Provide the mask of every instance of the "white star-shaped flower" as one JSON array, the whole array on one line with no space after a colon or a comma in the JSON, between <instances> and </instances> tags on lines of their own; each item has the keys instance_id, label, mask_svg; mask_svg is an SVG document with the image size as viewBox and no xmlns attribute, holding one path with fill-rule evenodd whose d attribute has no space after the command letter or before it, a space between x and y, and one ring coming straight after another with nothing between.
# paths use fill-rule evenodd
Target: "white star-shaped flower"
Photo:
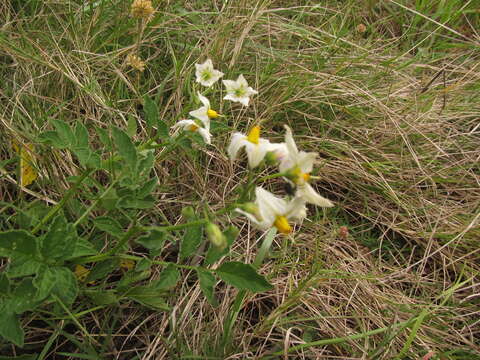
<instances>
[{"instance_id":1,"label":"white star-shaped flower","mask_svg":"<svg viewBox=\"0 0 480 360\"><path fill-rule=\"evenodd\" d=\"M272 144L267 140L260 137L260 126L254 126L247 135L237 132L232 135L231 141L227 150L229 156L232 161L236 160L239 151L244 147L247 154L249 166L253 169L259 165L265 157L268 152L274 152L278 149L280 144Z\"/></svg>"},{"instance_id":2,"label":"white star-shaped flower","mask_svg":"<svg viewBox=\"0 0 480 360\"><path fill-rule=\"evenodd\" d=\"M210 122L210 119L212 119L216 118L220 116L215 110L211 109L211 106L209 101L206 97L199 93L198 92L198 96L203 105L203 106L196 110L189 112L189 115L203 122L205 124L206 128Z\"/></svg>"},{"instance_id":3,"label":"white star-shaped flower","mask_svg":"<svg viewBox=\"0 0 480 360\"><path fill-rule=\"evenodd\" d=\"M197 82L204 86L209 87L219 80L224 74L220 71L214 69L211 59L207 59L203 64L195 64L196 70L196 82Z\"/></svg>"},{"instance_id":4,"label":"white star-shaped flower","mask_svg":"<svg viewBox=\"0 0 480 360\"><path fill-rule=\"evenodd\" d=\"M252 88L248 86L248 84L243 75L241 74L236 81L232 80L222 80L222 81L226 88L227 94L224 98L225 100L229 100L242 103L245 107L249 105L250 96L253 95L258 94L258 92Z\"/></svg>"},{"instance_id":5,"label":"white star-shaped flower","mask_svg":"<svg viewBox=\"0 0 480 360\"><path fill-rule=\"evenodd\" d=\"M254 213L239 209L234 209L238 212L246 216L262 230L267 230L273 226L277 228L280 233L287 234L291 232L292 228L287 220L291 219L301 221L306 217L306 210L305 201L298 197L288 201L278 197L260 187L256 187L255 191L256 199L254 205L255 209Z\"/></svg>"},{"instance_id":6,"label":"white star-shaped flower","mask_svg":"<svg viewBox=\"0 0 480 360\"><path fill-rule=\"evenodd\" d=\"M293 136L290 128L285 125L286 131L285 142L287 150L287 154L280 163L279 168L281 172L286 174L287 179L291 180L297 187L296 196L303 198L306 202L323 207L332 207L334 203L318 194L309 183L311 173L313 169L314 162L319 153L299 151L293 138Z\"/></svg>"},{"instance_id":7,"label":"white star-shaped flower","mask_svg":"<svg viewBox=\"0 0 480 360\"><path fill-rule=\"evenodd\" d=\"M194 120L186 119L185 120L181 120L172 126L173 129L181 127L184 131L198 132L201 135L204 140L206 144L211 144L211 133L210 135L209 127L205 127L205 128L198 125Z\"/></svg>"}]
</instances>

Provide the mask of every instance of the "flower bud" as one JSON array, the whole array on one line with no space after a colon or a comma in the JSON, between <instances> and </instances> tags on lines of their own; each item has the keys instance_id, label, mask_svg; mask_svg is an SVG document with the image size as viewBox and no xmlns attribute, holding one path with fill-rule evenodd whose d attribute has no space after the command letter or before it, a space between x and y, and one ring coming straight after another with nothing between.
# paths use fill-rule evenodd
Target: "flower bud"
<instances>
[{"instance_id":1,"label":"flower bud","mask_svg":"<svg viewBox=\"0 0 480 360\"><path fill-rule=\"evenodd\" d=\"M277 152L272 151L268 151L265 157L265 161L267 165L276 165L278 162L278 157L276 153Z\"/></svg>"},{"instance_id":2,"label":"flower bud","mask_svg":"<svg viewBox=\"0 0 480 360\"><path fill-rule=\"evenodd\" d=\"M220 250L226 249L227 245L227 240L225 236L217 225L209 222L206 226L205 230L208 238L211 243L217 248Z\"/></svg>"}]
</instances>

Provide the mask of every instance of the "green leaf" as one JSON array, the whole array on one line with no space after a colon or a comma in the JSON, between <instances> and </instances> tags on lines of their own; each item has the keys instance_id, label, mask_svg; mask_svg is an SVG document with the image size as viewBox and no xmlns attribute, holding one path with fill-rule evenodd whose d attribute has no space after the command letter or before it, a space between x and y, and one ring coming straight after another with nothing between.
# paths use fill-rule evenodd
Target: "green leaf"
<instances>
[{"instance_id":1,"label":"green leaf","mask_svg":"<svg viewBox=\"0 0 480 360\"><path fill-rule=\"evenodd\" d=\"M139 161L137 170L138 174L149 176L150 173L154 165L155 160L154 151L150 150L148 150L143 156L141 160Z\"/></svg>"},{"instance_id":2,"label":"green leaf","mask_svg":"<svg viewBox=\"0 0 480 360\"><path fill-rule=\"evenodd\" d=\"M108 274L119 268L119 264L120 264L118 259L110 259L112 260L107 260L96 264L91 270L86 279L85 282L89 282L94 281L98 279L102 279L106 278Z\"/></svg>"},{"instance_id":3,"label":"green leaf","mask_svg":"<svg viewBox=\"0 0 480 360\"><path fill-rule=\"evenodd\" d=\"M5 339L22 348L24 344L24 333L20 323L17 317L14 313L9 311L8 309L2 308L0 311L0 335Z\"/></svg>"},{"instance_id":4,"label":"green leaf","mask_svg":"<svg viewBox=\"0 0 480 360\"><path fill-rule=\"evenodd\" d=\"M204 295L209 303L214 307L218 306L218 302L214 295L214 288L216 283L216 279L211 272L197 267L197 273L199 280L201 290Z\"/></svg>"},{"instance_id":5,"label":"green leaf","mask_svg":"<svg viewBox=\"0 0 480 360\"><path fill-rule=\"evenodd\" d=\"M229 226L223 233L225 236L227 241L227 245L224 249L220 249L210 244L205 260L207 264L211 265L221 258L223 256L229 253L231 246L238 235L239 231L235 226Z\"/></svg>"},{"instance_id":6,"label":"green leaf","mask_svg":"<svg viewBox=\"0 0 480 360\"><path fill-rule=\"evenodd\" d=\"M143 199L138 199L130 195L128 195L123 197L118 201L117 206L122 208L133 209L148 209L152 208L155 204L155 200L152 196L148 196Z\"/></svg>"},{"instance_id":7,"label":"green leaf","mask_svg":"<svg viewBox=\"0 0 480 360\"><path fill-rule=\"evenodd\" d=\"M141 304L154 309L154 310L158 310L169 311L170 309L161 296L165 295L165 291L154 289L148 286L139 286L131 289L126 295L126 297L135 301Z\"/></svg>"},{"instance_id":8,"label":"green leaf","mask_svg":"<svg viewBox=\"0 0 480 360\"><path fill-rule=\"evenodd\" d=\"M72 224L68 223L63 215L58 215L51 224L41 243L40 249L42 256L46 259L62 260L72 255L75 250L76 244L78 237L75 229Z\"/></svg>"},{"instance_id":9,"label":"green leaf","mask_svg":"<svg viewBox=\"0 0 480 360\"><path fill-rule=\"evenodd\" d=\"M128 116L127 131L127 135L131 137L131 138L136 135L137 131L137 123L136 118L130 115Z\"/></svg>"},{"instance_id":10,"label":"green leaf","mask_svg":"<svg viewBox=\"0 0 480 360\"><path fill-rule=\"evenodd\" d=\"M69 145L66 141L61 138L56 131L46 131L39 135L38 140L39 142L44 143L45 143L59 149L63 149L68 147Z\"/></svg>"},{"instance_id":11,"label":"green leaf","mask_svg":"<svg viewBox=\"0 0 480 360\"><path fill-rule=\"evenodd\" d=\"M88 148L73 148L72 150L82 165L83 166L87 168L100 168L101 166L101 159L99 155Z\"/></svg>"},{"instance_id":12,"label":"green leaf","mask_svg":"<svg viewBox=\"0 0 480 360\"><path fill-rule=\"evenodd\" d=\"M118 128L112 125L112 134L118 151L126 163L130 170L135 171L137 163L137 152L135 147L133 143L127 134Z\"/></svg>"},{"instance_id":13,"label":"green leaf","mask_svg":"<svg viewBox=\"0 0 480 360\"><path fill-rule=\"evenodd\" d=\"M0 296L8 296L10 293L10 282L5 272L1 272L3 273L0 273Z\"/></svg>"},{"instance_id":14,"label":"green leaf","mask_svg":"<svg viewBox=\"0 0 480 360\"><path fill-rule=\"evenodd\" d=\"M197 249L201 243L203 239L202 229L202 225L188 227L185 231L183 238L181 242L180 249L180 259L182 260L194 254ZM184 216L188 222L193 221L198 219L195 214L195 210L191 207L187 207L182 210L183 217Z\"/></svg>"},{"instance_id":15,"label":"green leaf","mask_svg":"<svg viewBox=\"0 0 480 360\"><path fill-rule=\"evenodd\" d=\"M69 257L65 258L65 260L69 260L71 259L85 256L96 255L98 252L94 247L89 241L82 238L77 238L74 251L73 252Z\"/></svg>"},{"instance_id":16,"label":"green leaf","mask_svg":"<svg viewBox=\"0 0 480 360\"><path fill-rule=\"evenodd\" d=\"M37 275L33 280L33 284L37 290L36 298L40 300L44 299L50 295L51 291L55 285L57 278L55 270L50 268L46 266L42 266Z\"/></svg>"},{"instance_id":17,"label":"green leaf","mask_svg":"<svg viewBox=\"0 0 480 360\"><path fill-rule=\"evenodd\" d=\"M21 355L13 357L4 356L0 356L0 360L35 360L39 357L38 356L37 354L23 354L25 355Z\"/></svg>"},{"instance_id":18,"label":"green leaf","mask_svg":"<svg viewBox=\"0 0 480 360\"><path fill-rule=\"evenodd\" d=\"M67 147L73 146L76 143L75 136L71 128L68 124L63 121L54 119L49 120L52 122L56 130L58 135L63 143L67 144Z\"/></svg>"},{"instance_id":19,"label":"green leaf","mask_svg":"<svg viewBox=\"0 0 480 360\"><path fill-rule=\"evenodd\" d=\"M97 305L107 305L114 304L118 303L119 299L117 295L115 290L85 290L85 294Z\"/></svg>"},{"instance_id":20,"label":"green leaf","mask_svg":"<svg viewBox=\"0 0 480 360\"><path fill-rule=\"evenodd\" d=\"M142 185L142 187L138 190L136 194L137 198L142 199L146 197L151 194L154 189L157 185L158 184L158 180L157 177L154 177Z\"/></svg>"},{"instance_id":21,"label":"green leaf","mask_svg":"<svg viewBox=\"0 0 480 360\"><path fill-rule=\"evenodd\" d=\"M111 139L107 131L104 129L100 127L96 127L96 132L98 135L100 140L105 146L108 151L113 151L113 144Z\"/></svg>"},{"instance_id":22,"label":"green leaf","mask_svg":"<svg viewBox=\"0 0 480 360\"><path fill-rule=\"evenodd\" d=\"M38 254L37 245L37 238L27 232L23 230L11 230L4 232L0 233L0 256L12 256L12 254L18 253L23 254L31 258Z\"/></svg>"},{"instance_id":23,"label":"green leaf","mask_svg":"<svg viewBox=\"0 0 480 360\"><path fill-rule=\"evenodd\" d=\"M8 304L8 309L14 313L21 314L26 311L34 310L39 302L36 297L37 293L37 290L33 284L33 280L30 278L26 278L21 281L17 286L13 292L12 297L9 301L5 302Z\"/></svg>"},{"instance_id":24,"label":"green leaf","mask_svg":"<svg viewBox=\"0 0 480 360\"><path fill-rule=\"evenodd\" d=\"M132 284L136 282L138 282L148 278L152 275L150 270L146 270L144 271L130 271L126 272L122 278L117 284L117 288L120 289L124 288L123 289L127 288Z\"/></svg>"},{"instance_id":25,"label":"green leaf","mask_svg":"<svg viewBox=\"0 0 480 360\"><path fill-rule=\"evenodd\" d=\"M151 287L157 289L168 289L174 287L178 281L180 274L177 268L173 264L169 264L162 272L159 279L151 283Z\"/></svg>"},{"instance_id":26,"label":"green leaf","mask_svg":"<svg viewBox=\"0 0 480 360\"><path fill-rule=\"evenodd\" d=\"M116 209L118 201L120 199L115 189L113 188L112 188L107 191L107 193L100 199L100 203L103 208L107 210L112 210Z\"/></svg>"},{"instance_id":27,"label":"green leaf","mask_svg":"<svg viewBox=\"0 0 480 360\"><path fill-rule=\"evenodd\" d=\"M86 127L80 122L77 122L75 129L74 136L75 134L75 147L82 148L88 148L89 146L88 137L89 139L88 131Z\"/></svg>"},{"instance_id":28,"label":"green leaf","mask_svg":"<svg viewBox=\"0 0 480 360\"><path fill-rule=\"evenodd\" d=\"M8 268L8 274L9 278L14 278L26 276L36 274L41 266L42 266L42 262L39 261L30 255L20 254L22 253L16 253L12 258Z\"/></svg>"},{"instance_id":29,"label":"green leaf","mask_svg":"<svg viewBox=\"0 0 480 360\"><path fill-rule=\"evenodd\" d=\"M155 102L147 95L145 95L144 98L144 108L146 121L148 128L152 128L157 125L157 122L159 118L159 113L158 108Z\"/></svg>"},{"instance_id":30,"label":"green leaf","mask_svg":"<svg viewBox=\"0 0 480 360\"><path fill-rule=\"evenodd\" d=\"M245 290L249 290L253 292L261 292L269 290L273 288L271 284L267 282L264 277L256 273L255 269L250 265L239 262L228 262L223 264L218 268L215 271L218 276L227 283L239 289Z\"/></svg>"},{"instance_id":31,"label":"green leaf","mask_svg":"<svg viewBox=\"0 0 480 360\"><path fill-rule=\"evenodd\" d=\"M115 220L109 217L103 216L105 217L97 217L94 221L95 226L101 230L108 233L113 236L117 237L121 237L122 236L124 232L120 224Z\"/></svg>"},{"instance_id":32,"label":"green leaf","mask_svg":"<svg viewBox=\"0 0 480 360\"><path fill-rule=\"evenodd\" d=\"M68 268L62 267L55 268L56 282L51 292L56 295L66 306L71 306L77 296L78 292L78 287L77 280L75 276Z\"/></svg>"},{"instance_id":33,"label":"green leaf","mask_svg":"<svg viewBox=\"0 0 480 360\"><path fill-rule=\"evenodd\" d=\"M144 247L149 250L159 250L163 249L164 244L166 236L166 233L161 231L153 230L148 233L150 234L141 237L135 240L135 242L136 242Z\"/></svg>"}]
</instances>

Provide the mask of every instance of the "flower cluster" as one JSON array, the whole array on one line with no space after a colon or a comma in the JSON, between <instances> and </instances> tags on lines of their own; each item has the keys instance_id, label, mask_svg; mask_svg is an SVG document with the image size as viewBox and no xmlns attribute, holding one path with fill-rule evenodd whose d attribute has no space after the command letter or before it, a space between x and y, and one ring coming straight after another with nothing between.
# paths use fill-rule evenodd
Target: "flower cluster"
<instances>
[{"instance_id":1,"label":"flower cluster","mask_svg":"<svg viewBox=\"0 0 480 360\"><path fill-rule=\"evenodd\" d=\"M264 162L269 164L274 163L278 165L279 174L296 190L289 200L278 197L258 185L255 189L255 201L240 205L235 210L245 216L261 229L276 227L280 233L287 234L293 230L288 220L301 221L306 217L307 208L306 204L311 204L323 207L332 207L333 203L317 193L310 183L311 175L318 153L300 151L295 143L291 129L286 125L285 141L281 143L273 143L261 137L261 127L257 124L246 134L239 132L234 132L227 150L228 155L232 162L236 160L243 148L247 156L250 169L254 169ZM194 119L186 119L178 121L172 128L180 128L185 131L198 132L203 138L206 144L211 144L210 120L221 116L216 110L212 109L210 101L198 91L198 98L203 106L188 113ZM238 102L245 106L249 105L250 97L258 92L249 86L244 76L240 74L236 80L222 80L226 90L226 94L223 99ZM214 69L212 61L208 59L202 64L195 64L196 82L209 88L225 75L221 71Z\"/></svg>"}]
</instances>

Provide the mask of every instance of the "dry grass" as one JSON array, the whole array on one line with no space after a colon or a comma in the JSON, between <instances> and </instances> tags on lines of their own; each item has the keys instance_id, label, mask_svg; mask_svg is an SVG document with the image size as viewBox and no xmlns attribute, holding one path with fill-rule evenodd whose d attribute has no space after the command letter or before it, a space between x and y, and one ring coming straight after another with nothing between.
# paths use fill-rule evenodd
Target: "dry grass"
<instances>
[{"instance_id":1,"label":"dry grass","mask_svg":"<svg viewBox=\"0 0 480 360\"><path fill-rule=\"evenodd\" d=\"M113 123L124 128L129 115L138 118L137 139L146 139L141 110L136 109L142 93L156 96L167 124L185 114L193 63L209 55L229 74L246 73L261 93L248 110L230 109L228 103L217 104L228 117L228 125L242 130L259 119L271 137L281 139L282 123L289 123L303 148L321 152L318 189L337 204L334 210L312 216L295 235L295 239L276 238L271 256L262 269L276 288L269 293L246 297L228 347L219 348L223 326L237 292L221 284L216 290L220 305L212 309L188 274L174 292L171 314L146 312L132 303L91 313L81 319L106 357L120 359L225 358L262 358L278 352L277 358L320 359L419 359L433 350L436 359L480 359L478 311L480 231L480 138L478 93L480 89L478 12L454 11L449 19L425 6L420 17L391 1L370 1L368 6L331 0L321 5L292 1L186 2L169 1L160 7L162 13L145 32L141 46L148 67L140 80L124 62L136 39L135 30L122 21L129 6L123 2L98 8L91 17L76 2L41 1L22 6L18 0L0 4L4 22L0 39L1 74L0 151L2 161L13 155L8 143L11 136L31 143L48 125L48 116L100 126ZM161 180L156 208L143 216L176 222L182 206L199 202L220 209L243 175L240 167L232 168L224 153L228 132L221 132L213 147L195 156L180 153L157 164L156 171ZM43 147L37 157L41 180L19 199L12 164L1 166L12 178L0 177L0 196L22 207L35 199L59 201L69 185L66 178L79 172L72 158ZM241 218L232 220L243 229L233 248L232 258L252 262L261 239ZM362 338L286 351L295 345L364 333L383 327L385 331ZM67 335L53 347L49 358L57 358L54 352L78 352ZM47 330L37 328L33 320L28 338L33 343L49 336ZM416 318L419 329L391 326ZM347 237L338 234L340 225L350 228ZM366 33L356 31L359 22L367 25ZM82 339L77 329L64 329L68 333ZM464 5L452 0L450 5L458 10ZM405 6L414 10L414 1L405 1ZM163 256L176 250L170 244ZM12 349L2 346L2 353L11 353Z\"/></svg>"}]
</instances>

